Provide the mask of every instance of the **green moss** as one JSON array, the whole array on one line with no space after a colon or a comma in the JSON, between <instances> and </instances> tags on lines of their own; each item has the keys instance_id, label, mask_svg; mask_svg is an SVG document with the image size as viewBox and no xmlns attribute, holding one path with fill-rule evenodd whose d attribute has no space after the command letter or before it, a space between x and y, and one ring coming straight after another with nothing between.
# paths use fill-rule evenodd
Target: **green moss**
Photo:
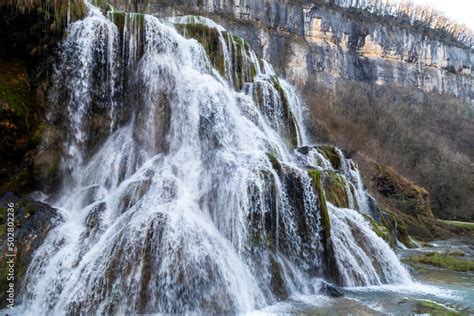
<instances>
[{"instance_id":1,"label":"green moss","mask_svg":"<svg viewBox=\"0 0 474 316\"><path fill-rule=\"evenodd\" d=\"M383 239L393 248L396 246L396 239L391 237L393 236L392 235L389 229L376 221L371 216L361 213L364 217L364 218L370 222L372 229L379 237Z\"/></svg>"},{"instance_id":2,"label":"green moss","mask_svg":"<svg viewBox=\"0 0 474 316\"><path fill-rule=\"evenodd\" d=\"M276 76L272 76L270 81L277 91L280 99L282 103L284 116L287 123L287 135L286 135L289 140L289 146L294 148L298 146L299 140L299 136L298 132L299 130L298 125L294 116L290 108L288 97L285 91L281 85L279 80Z\"/></svg>"},{"instance_id":3,"label":"green moss","mask_svg":"<svg viewBox=\"0 0 474 316\"><path fill-rule=\"evenodd\" d=\"M474 223L470 222L453 221L443 220L438 220L441 222L445 224L451 225L452 226L464 228L472 230L474 230Z\"/></svg>"},{"instance_id":4,"label":"green moss","mask_svg":"<svg viewBox=\"0 0 474 316\"><path fill-rule=\"evenodd\" d=\"M322 228L322 240L324 247L324 257L326 261L326 267L328 274L337 284L343 284L337 266L334 254L334 250L332 246L331 237L331 223L322 185L321 180L321 171L315 169L311 169L307 171L307 172L311 180L312 185L314 190L318 197L320 209L321 222Z\"/></svg>"},{"instance_id":5,"label":"green moss","mask_svg":"<svg viewBox=\"0 0 474 316\"><path fill-rule=\"evenodd\" d=\"M257 74L257 67L254 63L250 64L250 73L249 75L251 79L252 82L253 80Z\"/></svg>"},{"instance_id":6,"label":"green moss","mask_svg":"<svg viewBox=\"0 0 474 316\"><path fill-rule=\"evenodd\" d=\"M330 221L329 214L324 193L321 182L321 171L314 169L312 169L307 171L310 178L311 178L312 184L314 189L317 194L320 205L321 215L323 230L324 238L326 242L326 247L328 248L327 242L328 243L330 239L331 226Z\"/></svg>"},{"instance_id":7,"label":"green moss","mask_svg":"<svg viewBox=\"0 0 474 316\"><path fill-rule=\"evenodd\" d=\"M336 147L329 145L321 145L316 147L319 152L328 160L330 161L334 169L339 170L342 166L342 161L336 149Z\"/></svg>"},{"instance_id":8,"label":"green moss","mask_svg":"<svg viewBox=\"0 0 474 316\"><path fill-rule=\"evenodd\" d=\"M439 267L454 271L474 271L474 261L466 260L452 254L448 253L429 252L425 254L416 256L410 257L404 260L409 263L420 263Z\"/></svg>"},{"instance_id":9,"label":"green moss","mask_svg":"<svg viewBox=\"0 0 474 316\"><path fill-rule=\"evenodd\" d=\"M177 30L181 32L185 37L189 38L193 38L197 40L202 45L210 59L212 66L217 69L221 76L225 77L225 63L223 49L222 45L220 41L220 35L219 31L215 28L211 28L206 25L198 23L189 23L185 24L177 24L176 26Z\"/></svg>"},{"instance_id":10,"label":"green moss","mask_svg":"<svg viewBox=\"0 0 474 316\"><path fill-rule=\"evenodd\" d=\"M47 19L51 19L53 22L51 26L53 29L60 27L70 18L69 23L83 18L87 12L87 7L84 0L72 0L68 1L60 0L31 0L27 1L17 0L8 0L0 2L0 6L4 6L9 7L22 13L37 12Z\"/></svg>"},{"instance_id":11,"label":"green moss","mask_svg":"<svg viewBox=\"0 0 474 316\"><path fill-rule=\"evenodd\" d=\"M28 114L28 108L29 84L28 73L24 62L17 60L0 62L0 103L2 112L10 112L15 115L23 118L27 122Z\"/></svg>"},{"instance_id":12,"label":"green moss","mask_svg":"<svg viewBox=\"0 0 474 316\"><path fill-rule=\"evenodd\" d=\"M414 308L413 312L417 314L423 314L438 315L449 316L460 315L462 314L441 304L437 303L433 301L425 300L418 300L414 306Z\"/></svg>"},{"instance_id":13,"label":"green moss","mask_svg":"<svg viewBox=\"0 0 474 316\"><path fill-rule=\"evenodd\" d=\"M267 157L270 162L275 170L279 172L282 170L282 167L280 162L273 154L269 153L267 153Z\"/></svg>"},{"instance_id":14,"label":"green moss","mask_svg":"<svg viewBox=\"0 0 474 316\"><path fill-rule=\"evenodd\" d=\"M109 17L112 22L116 25L119 30L119 31L122 35L125 25L125 12L121 11L111 11L113 12L109 12Z\"/></svg>"},{"instance_id":15,"label":"green moss","mask_svg":"<svg viewBox=\"0 0 474 316\"><path fill-rule=\"evenodd\" d=\"M233 60L232 61L234 73L233 75L234 85L237 90L241 90L243 86L244 82L244 71L243 48L243 41L240 37L232 35L226 36L227 45L232 51Z\"/></svg>"},{"instance_id":16,"label":"green moss","mask_svg":"<svg viewBox=\"0 0 474 316\"><path fill-rule=\"evenodd\" d=\"M53 149L49 150L40 151L35 159L33 169L35 181L45 186L53 185L55 183L59 180L60 170L60 166L61 152Z\"/></svg>"},{"instance_id":17,"label":"green moss","mask_svg":"<svg viewBox=\"0 0 474 316\"><path fill-rule=\"evenodd\" d=\"M110 19L118 28L121 34L127 26L129 32L136 32L135 36L139 37L143 36L144 23L144 19L145 15L141 13L132 13L121 11L117 11L113 10L108 13ZM126 22L129 25L125 25ZM130 30L131 27L134 30Z\"/></svg>"},{"instance_id":18,"label":"green moss","mask_svg":"<svg viewBox=\"0 0 474 316\"><path fill-rule=\"evenodd\" d=\"M423 188L417 185L408 179L398 174L392 168L375 163L376 175L373 177L376 189L384 198L388 200L393 207L409 215L416 216L421 215L429 217L433 217L428 192Z\"/></svg>"},{"instance_id":19,"label":"green moss","mask_svg":"<svg viewBox=\"0 0 474 316\"><path fill-rule=\"evenodd\" d=\"M325 171L323 174L323 183L326 199L334 205L341 208L349 208L349 199L346 188L347 188L346 179L341 175L333 171Z\"/></svg>"},{"instance_id":20,"label":"green moss","mask_svg":"<svg viewBox=\"0 0 474 316\"><path fill-rule=\"evenodd\" d=\"M237 90L241 90L245 82L252 82L256 74L256 66L250 62L250 57L252 53L249 43L237 35L233 35L223 31L224 38L228 47L230 48L233 57L232 64L234 72L233 75L234 85Z\"/></svg>"},{"instance_id":21,"label":"green moss","mask_svg":"<svg viewBox=\"0 0 474 316\"><path fill-rule=\"evenodd\" d=\"M408 230L408 226L406 222L399 216L393 212L387 211L388 210L381 212L381 224L389 230L390 234L390 244L396 243L396 240L398 240L404 245L408 248L417 248L409 234Z\"/></svg>"},{"instance_id":22,"label":"green moss","mask_svg":"<svg viewBox=\"0 0 474 316\"><path fill-rule=\"evenodd\" d=\"M263 111L263 105L264 103L262 89L261 85L258 84L254 86L253 95L254 100L256 104L261 111Z\"/></svg>"}]
</instances>

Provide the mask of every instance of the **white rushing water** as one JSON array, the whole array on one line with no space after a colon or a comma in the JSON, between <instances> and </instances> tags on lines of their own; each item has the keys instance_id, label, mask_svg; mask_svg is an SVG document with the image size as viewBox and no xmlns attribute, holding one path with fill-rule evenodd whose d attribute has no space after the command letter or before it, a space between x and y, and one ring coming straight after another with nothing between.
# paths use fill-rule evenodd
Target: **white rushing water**
<instances>
[{"instance_id":1,"label":"white rushing water","mask_svg":"<svg viewBox=\"0 0 474 316\"><path fill-rule=\"evenodd\" d=\"M51 231L30 265L22 291L20 313L34 315L125 313L244 312L261 308L296 293L316 294L320 287L320 278L327 278L329 270L338 270L343 284L348 286L411 283L409 276L387 244L370 230L370 225L357 211L328 205L331 224L331 242L326 240L322 220L325 202L306 169L334 172L347 176L346 186L351 207L365 212L367 196L355 165L341 157L345 167L338 171L320 151L313 149L305 155L294 150L307 140L300 127L302 123L301 105L293 88L276 77L270 65L258 59L245 42L232 36L208 20L183 18L164 21L148 15L103 16L97 9L91 8L89 16L70 25L57 66L54 102L66 104L67 129L64 140L63 185L53 200L64 218L64 222ZM184 38L176 29L192 38L191 25L205 25L217 35L221 54L213 58L197 40ZM221 72L211 66L221 56L224 67ZM326 266L333 261L338 267Z\"/></svg>"}]
</instances>

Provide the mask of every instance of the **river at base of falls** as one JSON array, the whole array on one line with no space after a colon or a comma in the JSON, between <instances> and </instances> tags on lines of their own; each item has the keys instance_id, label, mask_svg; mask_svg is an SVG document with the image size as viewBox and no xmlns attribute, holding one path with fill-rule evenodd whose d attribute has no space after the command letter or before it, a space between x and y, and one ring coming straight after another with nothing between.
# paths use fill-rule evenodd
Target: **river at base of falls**
<instances>
[{"instance_id":1,"label":"river at base of falls","mask_svg":"<svg viewBox=\"0 0 474 316\"><path fill-rule=\"evenodd\" d=\"M465 272L453 271L422 264L414 264L410 271L415 283L408 286L402 285L391 285L345 288L341 289L345 297L334 298L323 295L294 295L287 300L251 313L253 315L288 314L335 315L408 315L418 314L416 310L416 304L422 302L436 304L447 312L433 312L433 315L445 315L451 311L455 315L474 315L474 272ZM439 252L454 251L463 252L466 260L474 261L474 250L473 245L469 245L464 241L454 240L433 241L432 247L424 247L413 249L399 249L396 254L403 259L426 252Z\"/></svg>"}]
</instances>

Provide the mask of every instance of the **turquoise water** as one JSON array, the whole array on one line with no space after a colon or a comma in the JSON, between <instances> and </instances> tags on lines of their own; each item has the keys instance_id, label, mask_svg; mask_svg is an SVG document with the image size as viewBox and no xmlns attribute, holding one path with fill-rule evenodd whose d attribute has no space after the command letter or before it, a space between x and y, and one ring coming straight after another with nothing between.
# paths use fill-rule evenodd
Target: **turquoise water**
<instances>
[{"instance_id":1,"label":"turquoise water","mask_svg":"<svg viewBox=\"0 0 474 316\"><path fill-rule=\"evenodd\" d=\"M413 314L415 304L419 300L435 302L464 315L474 315L474 273L450 271L443 269L419 264L412 266L408 266L415 283L407 286L401 285L392 285L369 287L347 288L343 289L344 297L340 298L333 298L321 295L294 295L288 300L263 309L255 314L268 314L273 313L290 314L297 313L317 315L367 315L408 315ZM425 248L399 250L398 254L401 259L424 252L430 252L437 251L441 252L450 251L463 252L466 260L474 260L474 253L472 245L454 240L434 242L433 247Z\"/></svg>"}]
</instances>

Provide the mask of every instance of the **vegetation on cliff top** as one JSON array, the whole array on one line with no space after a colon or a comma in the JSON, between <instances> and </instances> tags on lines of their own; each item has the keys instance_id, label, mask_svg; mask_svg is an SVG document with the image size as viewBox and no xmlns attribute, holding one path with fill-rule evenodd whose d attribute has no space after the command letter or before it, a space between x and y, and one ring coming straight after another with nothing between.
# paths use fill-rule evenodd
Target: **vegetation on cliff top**
<instances>
[{"instance_id":1,"label":"vegetation on cliff top","mask_svg":"<svg viewBox=\"0 0 474 316\"><path fill-rule=\"evenodd\" d=\"M474 35L470 28L447 17L437 10L431 7L419 5L415 4L411 1L372 0L320 0L318 1L326 4L335 5L353 10L362 10L376 16L386 17L390 17L394 19L399 23L405 25L409 25L418 28L430 29L435 31L443 37L448 38L465 46L470 47L474 45Z\"/></svg>"}]
</instances>

